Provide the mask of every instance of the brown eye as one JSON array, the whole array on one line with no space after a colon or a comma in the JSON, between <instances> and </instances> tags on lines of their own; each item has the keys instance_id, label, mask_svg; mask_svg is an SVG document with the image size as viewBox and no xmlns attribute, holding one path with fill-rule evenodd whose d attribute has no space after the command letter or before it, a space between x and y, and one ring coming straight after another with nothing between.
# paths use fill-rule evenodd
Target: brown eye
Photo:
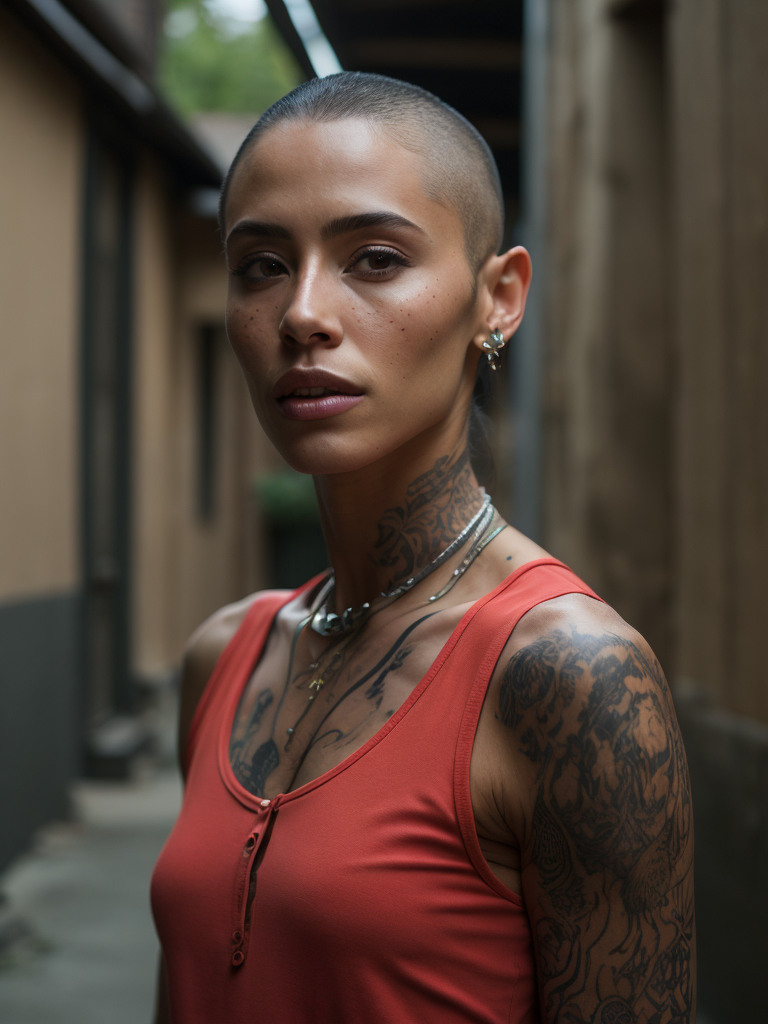
<instances>
[{"instance_id":1,"label":"brown eye","mask_svg":"<svg viewBox=\"0 0 768 1024\"><path fill-rule=\"evenodd\" d=\"M376 270L384 270L389 268L392 264L392 258L390 254L384 253L371 253L366 258L371 269Z\"/></svg>"},{"instance_id":2,"label":"brown eye","mask_svg":"<svg viewBox=\"0 0 768 1024\"><path fill-rule=\"evenodd\" d=\"M266 277L276 277L281 275L284 271L282 264L275 260L262 260L255 266L258 266L261 276Z\"/></svg>"},{"instance_id":3,"label":"brown eye","mask_svg":"<svg viewBox=\"0 0 768 1024\"><path fill-rule=\"evenodd\" d=\"M350 268L358 273L371 279L378 277L388 279L394 271L402 267L409 266L410 262L404 255L395 250L381 249L369 249L358 254L354 258Z\"/></svg>"}]
</instances>

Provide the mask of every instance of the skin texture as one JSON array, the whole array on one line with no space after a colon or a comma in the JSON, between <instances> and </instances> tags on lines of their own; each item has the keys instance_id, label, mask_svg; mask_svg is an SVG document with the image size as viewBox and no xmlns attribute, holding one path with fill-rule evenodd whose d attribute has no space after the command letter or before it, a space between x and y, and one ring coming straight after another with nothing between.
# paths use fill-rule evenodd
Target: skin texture
<instances>
[{"instance_id":1,"label":"skin texture","mask_svg":"<svg viewBox=\"0 0 768 1024\"><path fill-rule=\"evenodd\" d=\"M288 463L313 475L336 582L335 609L358 605L410 576L446 547L479 508L482 496L466 453L466 419L482 343L495 327L508 339L522 320L531 264L522 249L489 258L474 278L464 255L460 218L424 192L418 157L358 121L334 124L280 124L265 135L234 176L226 213L230 292L226 322L260 421ZM582 595L551 600L531 610L514 629L491 678L473 749L470 782L478 841L493 873L526 901L536 954L543 1020L550 1024L689 1024L695 1019L690 800L684 755L666 682L648 646L613 610ZM338 764L377 732L423 677L465 612L520 565L547 553L509 526L487 548L444 599L429 603L464 557L464 549L394 603L379 602L363 625L342 638L322 637L303 626L312 595L300 595L281 610L241 700L231 738L230 759L243 786L266 798L299 787ZM286 419L272 391L282 374L296 366L321 367L354 382L364 400L328 420ZM217 659L250 605L250 599L215 614L191 639L184 664L180 735L182 752L196 704ZM374 212L392 213L416 226L356 219Z\"/></svg>"}]
</instances>

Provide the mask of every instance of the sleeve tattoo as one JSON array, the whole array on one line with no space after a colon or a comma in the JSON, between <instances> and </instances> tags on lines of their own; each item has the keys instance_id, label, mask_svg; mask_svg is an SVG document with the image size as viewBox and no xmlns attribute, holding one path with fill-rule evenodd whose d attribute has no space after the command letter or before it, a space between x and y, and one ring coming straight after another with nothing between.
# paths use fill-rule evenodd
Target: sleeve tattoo
<instances>
[{"instance_id":1,"label":"sleeve tattoo","mask_svg":"<svg viewBox=\"0 0 768 1024\"><path fill-rule=\"evenodd\" d=\"M658 663L634 644L612 633L594 636L557 631L514 653L505 671L500 692L499 717L513 735L515 746L533 769L534 790L523 864L524 893L531 921L538 968L542 1018L548 1024L693 1024L695 1017L695 964L692 815L686 761L669 691Z\"/></svg>"}]
</instances>

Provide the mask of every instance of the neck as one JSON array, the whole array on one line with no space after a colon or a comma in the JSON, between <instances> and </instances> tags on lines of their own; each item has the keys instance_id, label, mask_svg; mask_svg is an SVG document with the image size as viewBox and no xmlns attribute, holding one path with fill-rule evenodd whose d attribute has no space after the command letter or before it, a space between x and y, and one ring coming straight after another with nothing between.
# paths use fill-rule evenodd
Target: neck
<instances>
[{"instance_id":1,"label":"neck","mask_svg":"<svg viewBox=\"0 0 768 1024\"><path fill-rule=\"evenodd\" d=\"M483 496L470 463L465 441L447 453L408 458L402 449L356 473L314 478L325 536L335 575L335 604L337 612L347 607L358 607L401 584L424 568L446 549L480 508Z\"/></svg>"}]
</instances>

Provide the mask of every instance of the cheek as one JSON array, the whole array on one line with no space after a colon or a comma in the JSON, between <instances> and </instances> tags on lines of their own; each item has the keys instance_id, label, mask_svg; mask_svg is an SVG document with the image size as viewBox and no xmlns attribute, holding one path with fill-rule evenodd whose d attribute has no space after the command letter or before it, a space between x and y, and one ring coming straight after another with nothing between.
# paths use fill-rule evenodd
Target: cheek
<instances>
[{"instance_id":1,"label":"cheek","mask_svg":"<svg viewBox=\"0 0 768 1024\"><path fill-rule=\"evenodd\" d=\"M368 317L360 316L358 329L362 340L367 337L370 357L379 371L392 381L398 381L409 390L426 388L434 390L436 384L458 386L463 372L468 341L472 333L470 304L458 286L453 294L438 289L434 282L384 309L368 310ZM364 330L368 319L368 331Z\"/></svg>"},{"instance_id":2,"label":"cheek","mask_svg":"<svg viewBox=\"0 0 768 1024\"><path fill-rule=\"evenodd\" d=\"M247 373L249 366L259 359L259 354L263 348L264 319L260 308L252 304L247 304L237 299L229 298L226 305L225 320L226 331L231 345L243 368Z\"/></svg>"}]
</instances>

